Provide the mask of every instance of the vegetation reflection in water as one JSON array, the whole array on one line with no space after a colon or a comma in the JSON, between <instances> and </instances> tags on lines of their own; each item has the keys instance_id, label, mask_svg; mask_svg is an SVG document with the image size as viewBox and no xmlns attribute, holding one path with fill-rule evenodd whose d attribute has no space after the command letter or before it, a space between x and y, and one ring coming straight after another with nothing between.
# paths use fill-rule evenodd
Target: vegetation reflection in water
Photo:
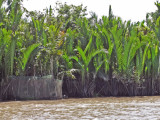
<instances>
[{"instance_id":1,"label":"vegetation reflection in water","mask_svg":"<svg viewBox=\"0 0 160 120\"><path fill-rule=\"evenodd\" d=\"M4 119L27 120L33 119L34 120L39 119L37 120L51 119L49 120L58 119L160 119L160 114L159 110L160 106L160 97L119 97L121 98L113 97L110 97L106 98L95 98L73 99L66 99L54 101L30 101L4 102L0 103L0 119Z\"/></svg>"}]
</instances>

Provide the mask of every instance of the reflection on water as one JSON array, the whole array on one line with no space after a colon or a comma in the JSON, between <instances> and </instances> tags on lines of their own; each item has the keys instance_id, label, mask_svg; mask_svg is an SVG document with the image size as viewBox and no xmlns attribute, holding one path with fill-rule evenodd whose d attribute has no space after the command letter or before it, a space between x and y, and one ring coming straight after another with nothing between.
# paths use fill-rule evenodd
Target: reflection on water
<instances>
[{"instance_id":1,"label":"reflection on water","mask_svg":"<svg viewBox=\"0 0 160 120\"><path fill-rule=\"evenodd\" d=\"M74 119L88 119L101 120L122 119L141 119L139 120L146 119L160 119L160 97L124 97L120 98L111 97L107 98L100 98L78 99L68 99L52 101L22 101L4 102L0 103L0 120L11 120L9 119L18 120L40 120L67 119L69 120Z\"/></svg>"}]
</instances>

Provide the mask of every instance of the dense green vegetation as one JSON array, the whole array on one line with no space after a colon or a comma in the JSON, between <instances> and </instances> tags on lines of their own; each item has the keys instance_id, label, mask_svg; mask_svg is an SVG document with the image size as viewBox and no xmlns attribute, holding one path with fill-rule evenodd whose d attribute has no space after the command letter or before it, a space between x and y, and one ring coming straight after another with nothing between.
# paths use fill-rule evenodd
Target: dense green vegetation
<instances>
[{"instance_id":1,"label":"dense green vegetation","mask_svg":"<svg viewBox=\"0 0 160 120\"><path fill-rule=\"evenodd\" d=\"M160 59L159 43L160 39L160 3L156 2L155 4L158 10L152 13L148 13L145 20L141 22L133 23L130 21L122 21L120 18L113 15L111 5L109 9L109 15L98 19L96 14L92 12L91 17L86 18L86 9L83 5L77 6L58 3L56 7L47 9L43 12L31 11L27 11L21 4L22 0L1 0L0 3L0 75L1 85L6 84L8 76L36 76L53 75L55 80L63 80L63 92L69 96L74 97L112 96L153 95L160 94L160 83L159 74L160 67L159 63ZM2 6L7 2L7 8Z\"/></svg>"}]
</instances>

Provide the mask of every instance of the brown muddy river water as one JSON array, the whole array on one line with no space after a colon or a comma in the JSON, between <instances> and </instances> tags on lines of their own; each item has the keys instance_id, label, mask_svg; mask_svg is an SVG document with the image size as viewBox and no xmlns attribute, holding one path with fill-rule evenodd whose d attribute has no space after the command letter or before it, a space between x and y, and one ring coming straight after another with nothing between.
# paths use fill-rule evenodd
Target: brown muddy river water
<instances>
[{"instance_id":1,"label":"brown muddy river water","mask_svg":"<svg viewBox=\"0 0 160 120\"><path fill-rule=\"evenodd\" d=\"M76 119L85 120L103 120L128 119L126 120L131 119L136 120L134 119L145 120L160 120L160 97L156 96L158 97L124 97L116 98L118 97L98 98L76 99L65 99L61 100L43 101L21 101L5 102L1 102L0 105L0 120L59 120L65 120L63 119L70 120L78 120Z\"/></svg>"}]
</instances>

